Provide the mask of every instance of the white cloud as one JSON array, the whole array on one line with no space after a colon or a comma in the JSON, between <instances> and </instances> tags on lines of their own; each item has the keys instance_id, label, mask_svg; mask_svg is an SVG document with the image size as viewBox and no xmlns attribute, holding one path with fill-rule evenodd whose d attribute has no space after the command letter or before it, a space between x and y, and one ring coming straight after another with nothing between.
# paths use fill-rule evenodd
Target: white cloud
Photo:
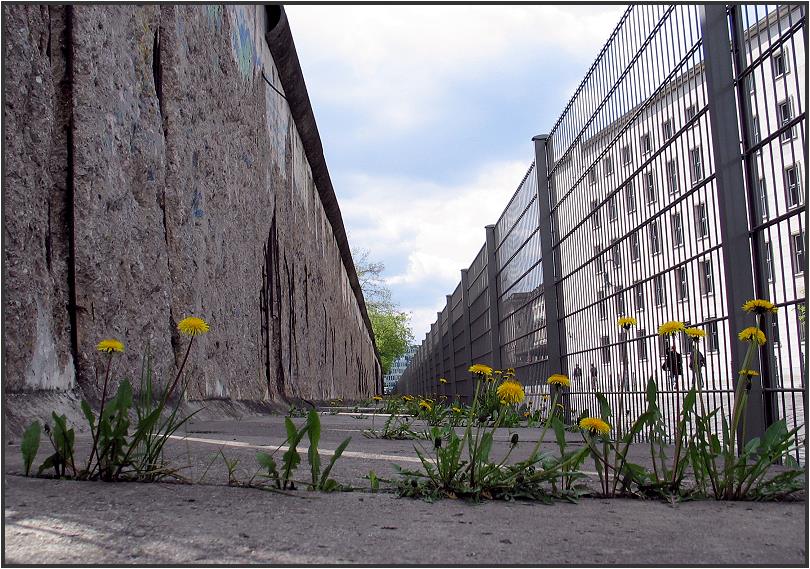
<instances>
[{"instance_id":1,"label":"white cloud","mask_svg":"<svg viewBox=\"0 0 810 569\"><path fill-rule=\"evenodd\" d=\"M458 82L484 78L503 68L524 68L531 73L533 63L542 58L571 58L588 61L594 57L624 10L623 6L456 6L298 5L286 7L309 89L325 104L364 109L363 117L352 134L358 138L369 138L419 128L442 116L453 103L448 95L458 90Z\"/></svg>"},{"instance_id":2,"label":"white cloud","mask_svg":"<svg viewBox=\"0 0 810 569\"><path fill-rule=\"evenodd\" d=\"M372 259L407 259L407 265L402 271L389 275L387 281L396 291L397 287L419 288L428 284L441 287L443 291L438 298L432 297L410 306L403 302L403 309L414 312L413 328L418 338L435 318L435 312L444 305L444 294L450 294L460 279L460 269L468 267L485 241L485 225L495 223L531 164L528 160L489 163L484 165L467 180L457 184L444 185L429 181L402 177L386 177L357 174L348 175L342 184L348 196L341 199L341 209L349 231L352 246L368 249Z\"/></svg>"}]
</instances>

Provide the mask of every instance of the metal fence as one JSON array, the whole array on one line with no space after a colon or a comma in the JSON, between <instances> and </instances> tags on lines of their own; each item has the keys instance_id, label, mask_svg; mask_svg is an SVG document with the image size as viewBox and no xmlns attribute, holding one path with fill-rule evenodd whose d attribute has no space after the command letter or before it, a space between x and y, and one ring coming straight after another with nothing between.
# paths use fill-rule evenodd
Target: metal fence
<instances>
[{"instance_id":1,"label":"metal fence","mask_svg":"<svg viewBox=\"0 0 810 569\"><path fill-rule=\"evenodd\" d=\"M805 92L806 6L636 5L629 7L549 135L534 137L536 158L496 225L487 227L485 244L457 286L397 387L399 393L441 394L468 399L472 391L466 367L474 362L515 368L532 401L548 392L545 377L560 370L573 379L566 405L571 416L597 407L595 391L602 391L615 403L622 392L627 415L615 419L629 424L643 411L645 386L650 377L657 381L667 419L673 427L685 392L693 382L687 346L656 335L659 324L676 319L707 331L700 356L709 406L728 416L732 402L735 373L742 363L745 347L735 335L754 321L739 308L748 298L769 298L781 308L765 330L769 340L759 353L760 380L751 392L747 422L747 437L759 436L776 418L785 417L789 425L805 424L805 324L798 308L805 303ZM624 314L638 319L628 338L615 322Z\"/></svg>"}]
</instances>

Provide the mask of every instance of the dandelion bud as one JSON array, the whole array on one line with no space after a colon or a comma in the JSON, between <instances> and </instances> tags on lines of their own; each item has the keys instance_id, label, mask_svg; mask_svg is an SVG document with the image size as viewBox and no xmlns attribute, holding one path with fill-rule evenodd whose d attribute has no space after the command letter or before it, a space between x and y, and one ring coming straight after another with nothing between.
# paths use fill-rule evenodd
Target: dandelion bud
<instances>
[{"instance_id":1,"label":"dandelion bud","mask_svg":"<svg viewBox=\"0 0 810 569\"><path fill-rule=\"evenodd\" d=\"M441 448L442 442L442 441L441 437L436 437L434 440L434 448L438 449Z\"/></svg>"},{"instance_id":2,"label":"dandelion bud","mask_svg":"<svg viewBox=\"0 0 810 569\"><path fill-rule=\"evenodd\" d=\"M512 446L518 445L519 437L518 433L514 433L511 438L511 442Z\"/></svg>"}]
</instances>

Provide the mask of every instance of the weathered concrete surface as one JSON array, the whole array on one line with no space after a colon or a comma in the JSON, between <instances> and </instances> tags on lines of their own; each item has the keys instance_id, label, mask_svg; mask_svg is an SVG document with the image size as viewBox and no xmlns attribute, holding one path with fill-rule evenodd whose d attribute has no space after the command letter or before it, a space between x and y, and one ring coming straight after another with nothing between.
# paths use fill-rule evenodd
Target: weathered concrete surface
<instances>
[{"instance_id":1,"label":"weathered concrete surface","mask_svg":"<svg viewBox=\"0 0 810 569\"><path fill-rule=\"evenodd\" d=\"M67 147L69 92L65 86L66 62L64 9L58 6L27 6L4 7L4 129L3 232L4 244L3 363L5 370L4 389L9 390L66 390L76 385L70 335L68 266L70 253L68 211L71 206L68 190Z\"/></svg>"},{"instance_id":2,"label":"weathered concrete surface","mask_svg":"<svg viewBox=\"0 0 810 569\"><path fill-rule=\"evenodd\" d=\"M283 442L282 416L194 421L188 427L188 437L213 442L172 441L170 452L174 465L190 465L183 473L201 485L85 483L21 478L18 440L5 448L5 563L362 563L374 565L407 564L548 564L552 565L593 564L755 565L768 564L806 566L806 502L763 503L699 501L668 505L656 501L584 498L577 504L486 503L475 505L446 499L433 504L363 491L325 495L299 490L287 495L227 486L228 474L218 452L238 461L236 477L244 481L256 472L253 446ZM394 477L393 463L417 469L412 441L365 439L359 431L370 426L372 419L323 415L322 457L348 435L353 440L332 473L338 481L368 490L364 475L373 470L383 477ZM520 453L528 453L539 429L520 429ZM497 433L494 455L500 457L508 445L509 431L503 428ZM296 478L306 479L306 458ZM80 436L82 446L87 447L88 436ZM643 462L643 448L639 448L638 462Z\"/></svg>"},{"instance_id":3,"label":"weathered concrete surface","mask_svg":"<svg viewBox=\"0 0 810 569\"><path fill-rule=\"evenodd\" d=\"M380 372L351 261L335 239L344 229L333 203L326 210L312 176L313 138L310 124L301 136L265 38L266 16L264 6L89 6L4 6L6 91L6 176L4 180L4 361L7 392L80 388L82 396L97 397L96 370L103 362L93 347L101 337L119 337L127 346L127 353L116 361L116 376L139 377L142 350L149 344L159 382L169 381L177 371L188 343L174 329L178 320L193 314L208 319L212 332L197 339L187 368L191 399L276 400L292 397L315 399L362 397L376 392Z\"/></svg>"}]
</instances>

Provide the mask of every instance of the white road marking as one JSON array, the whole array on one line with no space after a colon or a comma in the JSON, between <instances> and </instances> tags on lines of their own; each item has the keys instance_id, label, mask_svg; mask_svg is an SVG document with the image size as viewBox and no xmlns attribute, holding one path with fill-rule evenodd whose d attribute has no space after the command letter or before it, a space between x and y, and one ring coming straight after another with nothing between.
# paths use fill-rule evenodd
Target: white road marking
<instances>
[{"instance_id":1,"label":"white road marking","mask_svg":"<svg viewBox=\"0 0 810 569\"><path fill-rule=\"evenodd\" d=\"M272 450L287 451L290 446L280 445L258 445L240 441L226 441L222 440L171 435L169 438L177 440L184 441L244 448L250 448L260 450ZM342 452L342 457L400 462L417 463L421 463L418 457L391 455L353 451L346 451ZM334 450L324 449L319 449L319 452L327 456L334 456ZM584 474L592 476L598 476L598 472L584 471L579 471ZM308 447L298 446L299 452L303 453L308 451ZM428 457L428 461L435 463L434 459Z\"/></svg>"},{"instance_id":2,"label":"white road marking","mask_svg":"<svg viewBox=\"0 0 810 569\"><path fill-rule=\"evenodd\" d=\"M259 445L238 441L225 441L221 440L171 435L170 438L177 440L184 441L244 448L250 448L260 450L274 450L287 451L290 446L280 445ZM358 458L362 459L394 461L402 462L417 463L421 462L417 457L390 455L352 451L347 450L342 453L342 457ZM328 449L319 449L319 453L329 456L334 455L335 451ZM308 447L302 446L297 446L299 452L304 453L308 451Z\"/></svg>"}]
</instances>

